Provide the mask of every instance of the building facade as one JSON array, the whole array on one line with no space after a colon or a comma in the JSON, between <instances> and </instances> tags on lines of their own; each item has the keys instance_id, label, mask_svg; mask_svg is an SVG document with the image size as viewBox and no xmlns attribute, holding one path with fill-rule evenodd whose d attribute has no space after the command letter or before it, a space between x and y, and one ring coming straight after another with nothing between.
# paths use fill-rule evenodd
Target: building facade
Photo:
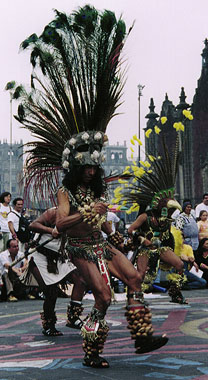
<instances>
[{"instance_id":1,"label":"building facade","mask_svg":"<svg viewBox=\"0 0 208 380\"><path fill-rule=\"evenodd\" d=\"M22 175L23 177L23 158L22 156L23 152L23 148L22 146L23 142L17 143L12 144L11 149L9 144L5 141L0 142L0 157L1 161L0 172L0 193L11 190L12 195L12 199L18 196L22 196L23 194Z\"/></svg>"},{"instance_id":2,"label":"building facade","mask_svg":"<svg viewBox=\"0 0 208 380\"><path fill-rule=\"evenodd\" d=\"M160 154L161 146L161 136L165 137L169 152L172 150L176 140L177 133L179 134L179 167L176 185L176 197L181 203L186 198L191 200L193 206L201 202L203 193L208 192L208 41L205 39L205 46L202 52L202 67L200 79L199 78L193 99L192 105L187 104L184 88L181 88L178 105L174 105L168 98L167 93L162 104L160 115L156 113L153 99L150 100L149 112L146 116L147 120L145 131L149 129L154 130L154 126L158 125L159 117L166 116L168 120L164 125L160 126L161 130L160 136L151 132L149 139L145 138L145 147L146 153L156 156ZM173 123L182 120L182 111L189 108L192 112L194 118L191 122L188 118L185 122L185 132L177 131L173 127Z\"/></svg>"}]
</instances>

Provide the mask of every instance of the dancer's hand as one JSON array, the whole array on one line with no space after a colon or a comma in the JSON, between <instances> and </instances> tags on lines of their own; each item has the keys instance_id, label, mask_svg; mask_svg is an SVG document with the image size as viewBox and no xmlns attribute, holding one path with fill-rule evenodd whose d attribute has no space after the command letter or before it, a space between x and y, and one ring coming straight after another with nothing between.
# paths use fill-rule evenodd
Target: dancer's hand
<instances>
[{"instance_id":1,"label":"dancer's hand","mask_svg":"<svg viewBox=\"0 0 208 380\"><path fill-rule=\"evenodd\" d=\"M57 238L61 235L60 234L57 229L56 226L55 226L52 231L52 236L53 238Z\"/></svg>"},{"instance_id":2,"label":"dancer's hand","mask_svg":"<svg viewBox=\"0 0 208 380\"><path fill-rule=\"evenodd\" d=\"M109 204L110 203L99 202L97 203L95 203L94 208L94 209L96 212L96 214L104 215L107 211Z\"/></svg>"}]
</instances>

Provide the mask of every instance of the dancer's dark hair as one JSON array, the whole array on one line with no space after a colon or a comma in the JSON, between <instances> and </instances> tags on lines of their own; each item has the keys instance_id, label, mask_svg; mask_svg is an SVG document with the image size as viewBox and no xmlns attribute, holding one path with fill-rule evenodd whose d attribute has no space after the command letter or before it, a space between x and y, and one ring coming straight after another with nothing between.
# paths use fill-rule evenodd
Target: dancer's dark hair
<instances>
[{"instance_id":1,"label":"dancer's dark hair","mask_svg":"<svg viewBox=\"0 0 208 380\"><path fill-rule=\"evenodd\" d=\"M75 166L68 172L66 172L63 180L62 183L67 189L71 191L72 194L75 194L78 185L81 184L81 180L84 172L85 166ZM105 192L106 188L104 181L104 170L100 167L98 166L95 174L90 184L90 188L94 191L95 195L95 197L99 197Z\"/></svg>"}]
</instances>

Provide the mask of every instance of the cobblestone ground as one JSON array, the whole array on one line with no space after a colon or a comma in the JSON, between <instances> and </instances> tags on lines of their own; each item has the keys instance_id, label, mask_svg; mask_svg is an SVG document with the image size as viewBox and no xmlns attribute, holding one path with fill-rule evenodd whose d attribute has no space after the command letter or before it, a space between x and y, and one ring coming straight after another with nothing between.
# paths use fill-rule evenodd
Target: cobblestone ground
<instances>
[{"instance_id":1,"label":"cobblestone ground","mask_svg":"<svg viewBox=\"0 0 208 380\"><path fill-rule=\"evenodd\" d=\"M183 292L189 301L189 305L179 305L171 303L167 295L157 294L148 300L153 314L153 324L156 334L167 333L170 339L166 346L151 353L140 355L135 354L132 341L126 327L127 323L124 316L125 308L125 295L117 295L118 302L110 306L107 316L107 320L110 327L110 331L103 355L110 363L110 369L95 369L84 367L82 363L83 352L81 347L82 341L79 331L70 329L65 326L66 310L69 299L58 299L57 306L58 328L65 334L61 337L46 337L42 335L39 314L42 308L42 301L20 301L16 303L0 302L0 380L10 380L24 378L28 380L34 380L97 379L140 379L193 380L208 380L208 366L207 362L208 346L208 289L198 291L189 291ZM84 299L84 316L88 313L94 301L90 295Z\"/></svg>"}]
</instances>

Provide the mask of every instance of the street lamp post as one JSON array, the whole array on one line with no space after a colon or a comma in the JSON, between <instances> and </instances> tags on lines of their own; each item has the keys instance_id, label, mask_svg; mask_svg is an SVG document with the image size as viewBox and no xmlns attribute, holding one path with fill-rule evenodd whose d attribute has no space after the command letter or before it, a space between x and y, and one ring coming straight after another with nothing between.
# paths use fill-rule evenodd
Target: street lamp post
<instances>
[{"instance_id":1,"label":"street lamp post","mask_svg":"<svg viewBox=\"0 0 208 380\"><path fill-rule=\"evenodd\" d=\"M140 134L141 129L140 122L141 122L140 105L140 99L142 95L142 90L143 90L145 86L140 84L136 87L138 87L138 137L140 141L141 133ZM138 144L138 163L139 165L140 157L140 144Z\"/></svg>"},{"instance_id":2,"label":"street lamp post","mask_svg":"<svg viewBox=\"0 0 208 380\"><path fill-rule=\"evenodd\" d=\"M9 179L9 191L12 195L12 96L13 96L11 91L10 94L10 162Z\"/></svg>"},{"instance_id":3,"label":"street lamp post","mask_svg":"<svg viewBox=\"0 0 208 380\"><path fill-rule=\"evenodd\" d=\"M12 102L14 90L16 85L15 81L11 81L6 84L5 89L7 91L9 91L10 95L10 146L9 153L10 157L9 172L9 192L12 193L12 153L13 155L12 148Z\"/></svg>"}]
</instances>

